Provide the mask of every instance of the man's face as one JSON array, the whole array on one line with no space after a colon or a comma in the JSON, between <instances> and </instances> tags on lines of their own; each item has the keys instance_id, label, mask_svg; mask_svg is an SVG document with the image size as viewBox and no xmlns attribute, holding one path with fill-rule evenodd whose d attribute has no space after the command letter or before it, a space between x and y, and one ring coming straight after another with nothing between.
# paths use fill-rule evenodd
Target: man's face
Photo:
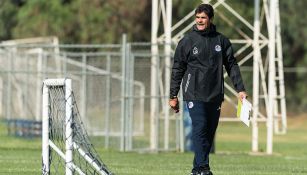
<instances>
[{"instance_id":1,"label":"man's face","mask_svg":"<svg viewBox=\"0 0 307 175\"><path fill-rule=\"evenodd\" d=\"M195 20L197 29L200 30L204 30L210 26L210 20L206 13L202 12L201 13L197 13L195 16Z\"/></svg>"}]
</instances>

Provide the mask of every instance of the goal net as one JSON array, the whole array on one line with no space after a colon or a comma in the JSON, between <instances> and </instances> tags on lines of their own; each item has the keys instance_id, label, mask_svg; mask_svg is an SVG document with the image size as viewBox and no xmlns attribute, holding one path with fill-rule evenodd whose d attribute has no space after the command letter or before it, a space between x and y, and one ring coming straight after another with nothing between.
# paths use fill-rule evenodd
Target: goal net
<instances>
[{"instance_id":1,"label":"goal net","mask_svg":"<svg viewBox=\"0 0 307 175\"><path fill-rule=\"evenodd\" d=\"M71 86L71 79L48 79L44 81L43 88L43 120L42 153L42 174L64 174L68 175L77 174L85 175L90 174L94 174L111 175L111 173L101 159L91 143L88 135L83 125L76 103Z\"/></svg>"}]
</instances>

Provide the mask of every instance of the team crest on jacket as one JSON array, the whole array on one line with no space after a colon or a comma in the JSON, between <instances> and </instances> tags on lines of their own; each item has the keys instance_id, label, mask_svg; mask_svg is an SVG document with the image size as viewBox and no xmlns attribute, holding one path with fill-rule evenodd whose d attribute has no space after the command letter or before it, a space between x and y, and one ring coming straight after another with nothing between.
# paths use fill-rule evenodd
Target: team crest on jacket
<instances>
[{"instance_id":1,"label":"team crest on jacket","mask_svg":"<svg viewBox=\"0 0 307 175\"><path fill-rule=\"evenodd\" d=\"M215 47L215 51L220 52L221 50L221 46L220 45L216 45Z\"/></svg>"},{"instance_id":2,"label":"team crest on jacket","mask_svg":"<svg viewBox=\"0 0 307 175\"><path fill-rule=\"evenodd\" d=\"M194 105L192 101L191 100L188 104L188 106L190 109L193 108Z\"/></svg>"},{"instance_id":3,"label":"team crest on jacket","mask_svg":"<svg viewBox=\"0 0 307 175\"><path fill-rule=\"evenodd\" d=\"M197 47L194 47L193 49L193 53L194 55L198 54L198 51Z\"/></svg>"}]
</instances>

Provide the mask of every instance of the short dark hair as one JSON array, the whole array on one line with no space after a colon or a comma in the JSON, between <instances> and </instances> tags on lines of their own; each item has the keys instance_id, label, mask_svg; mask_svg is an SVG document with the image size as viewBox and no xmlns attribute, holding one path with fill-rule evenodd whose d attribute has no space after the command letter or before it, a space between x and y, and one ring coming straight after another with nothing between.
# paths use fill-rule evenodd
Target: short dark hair
<instances>
[{"instance_id":1,"label":"short dark hair","mask_svg":"<svg viewBox=\"0 0 307 175\"><path fill-rule=\"evenodd\" d=\"M210 19L214 17L214 11L213 7L209 4L200 4L195 10L195 15L199 13L200 13L204 12L209 18Z\"/></svg>"}]
</instances>

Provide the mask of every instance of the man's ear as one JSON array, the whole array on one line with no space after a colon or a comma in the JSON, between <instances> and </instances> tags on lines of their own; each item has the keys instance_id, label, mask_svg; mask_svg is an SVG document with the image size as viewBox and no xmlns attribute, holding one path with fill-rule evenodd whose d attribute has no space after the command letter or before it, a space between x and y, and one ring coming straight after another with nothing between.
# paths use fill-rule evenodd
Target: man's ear
<instances>
[{"instance_id":1,"label":"man's ear","mask_svg":"<svg viewBox=\"0 0 307 175\"><path fill-rule=\"evenodd\" d=\"M214 18L213 16L211 19L210 17L210 23L212 23Z\"/></svg>"}]
</instances>

